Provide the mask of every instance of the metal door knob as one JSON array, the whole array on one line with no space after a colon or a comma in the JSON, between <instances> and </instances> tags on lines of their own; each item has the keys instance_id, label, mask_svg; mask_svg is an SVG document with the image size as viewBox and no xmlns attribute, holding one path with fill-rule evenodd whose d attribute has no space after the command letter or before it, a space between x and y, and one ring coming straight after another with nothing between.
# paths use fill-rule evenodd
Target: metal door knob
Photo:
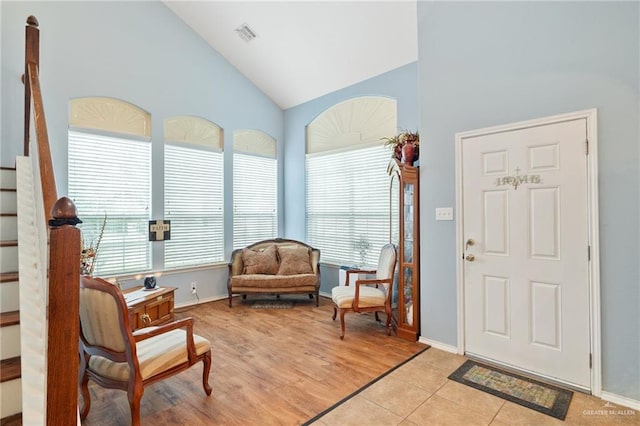
<instances>
[{"instance_id":1,"label":"metal door knob","mask_svg":"<svg viewBox=\"0 0 640 426\"><path fill-rule=\"evenodd\" d=\"M475 256L472 254L468 254L467 256L466 254L465 260L470 261L468 262L473 262L475 260Z\"/></svg>"}]
</instances>

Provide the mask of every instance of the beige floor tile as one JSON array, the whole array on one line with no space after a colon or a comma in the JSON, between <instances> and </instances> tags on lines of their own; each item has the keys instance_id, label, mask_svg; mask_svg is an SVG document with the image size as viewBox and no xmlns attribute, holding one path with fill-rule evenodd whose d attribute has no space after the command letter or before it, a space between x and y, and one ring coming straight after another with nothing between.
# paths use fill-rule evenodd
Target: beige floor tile
<instances>
[{"instance_id":1,"label":"beige floor tile","mask_svg":"<svg viewBox=\"0 0 640 426\"><path fill-rule=\"evenodd\" d=\"M490 424L490 426L513 426L509 424L501 421L497 420L494 419Z\"/></svg>"},{"instance_id":2,"label":"beige floor tile","mask_svg":"<svg viewBox=\"0 0 640 426\"><path fill-rule=\"evenodd\" d=\"M401 367L392 373L391 377L398 380L414 385L432 394L436 392L442 386L447 383L448 379L447 378L448 374L428 363L415 360Z\"/></svg>"},{"instance_id":3,"label":"beige floor tile","mask_svg":"<svg viewBox=\"0 0 640 426\"><path fill-rule=\"evenodd\" d=\"M399 380L392 374L375 383L360 394L363 397L385 408L391 412L403 418L407 416L430 397L432 393L414 385L410 382Z\"/></svg>"},{"instance_id":4,"label":"beige floor tile","mask_svg":"<svg viewBox=\"0 0 640 426\"><path fill-rule=\"evenodd\" d=\"M481 411L492 418L495 416L506 401L490 394L462 384L452 381L447 381L449 382L437 391L436 395L457 403L472 410Z\"/></svg>"},{"instance_id":5,"label":"beige floor tile","mask_svg":"<svg viewBox=\"0 0 640 426\"><path fill-rule=\"evenodd\" d=\"M583 412L587 403L588 395L578 392L574 392L567 413L565 420L565 424L574 425L582 424L583 420Z\"/></svg>"},{"instance_id":6,"label":"beige floor tile","mask_svg":"<svg viewBox=\"0 0 640 426\"><path fill-rule=\"evenodd\" d=\"M433 348L430 348L415 359L421 362L425 362L441 370L445 371L448 375L454 371L468 359L466 357Z\"/></svg>"},{"instance_id":7,"label":"beige floor tile","mask_svg":"<svg viewBox=\"0 0 640 426\"><path fill-rule=\"evenodd\" d=\"M564 425L565 423L560 420L533 410L508 401L507 400L496 416L495 421L511 425L529 425L533 426L552 425Z\"/></svg>"},{"instance_id":8,"label":"beige floor tile","mask_svg":"<svg viewBox=\"0 0 640 426\"><path fill-rule=\"evenodd\" d=\"M462 425L466 426L481 425L488 425L492 420L492 416L483 411L478 411L441 397L436 394L431 397L423 404L416 409L407 419L408 420L418 425Z\"/></svg>"},{"instance_id":9,"label":"beige floor tile","mask_svg":"<svg viewBox=\"0 0 640 426\"><path fill-rule=\"evenodd\" d=\"M403 418L397 415L359 395L357 395L335 409L328 413L319 420L329 426L360 426L364 425L377 426L393 426L398 425L402 422Z\"/></svg>"},{"instance_id":10,"label":"beige floor tile","mask_svg":"<svg viewBox=\"0 0 640 426\"><path fill-rule=\"evenodd\" d=\"M412 422L406 419L399 424L399 426L423 426Z\"/></svg>"}]
</instances>

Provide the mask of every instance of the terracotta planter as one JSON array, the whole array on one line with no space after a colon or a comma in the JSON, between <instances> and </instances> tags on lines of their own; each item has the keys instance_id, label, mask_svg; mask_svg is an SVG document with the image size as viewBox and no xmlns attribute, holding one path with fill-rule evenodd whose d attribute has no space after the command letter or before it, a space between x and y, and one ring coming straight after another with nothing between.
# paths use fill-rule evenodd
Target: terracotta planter
<instances>
[{"instance_id":1,"label":"terracotta planter","mask_svg":"<svg viewBox=\"0 0 640 426\"><path fill-rule=\"evenodd\" d=\"M415 159L415 148L413 144L409 143L406 143L402 148L402 162L408 165L412 166Z\"/></svg>"}]
</instances>

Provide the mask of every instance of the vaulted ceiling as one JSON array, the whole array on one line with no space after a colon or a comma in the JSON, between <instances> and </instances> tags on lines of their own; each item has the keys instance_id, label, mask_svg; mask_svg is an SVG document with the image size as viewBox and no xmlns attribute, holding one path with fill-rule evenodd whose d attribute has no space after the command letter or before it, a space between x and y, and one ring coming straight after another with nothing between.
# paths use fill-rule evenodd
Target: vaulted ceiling
<instances>
[{"instance_id":1,"label":"vaulted ceiling","mask_svg":"<svg viewBox=\"0 0 640 426\"><path fill-rule=\"evenodd\" d=\"M407 0L369 1L191 1L164 1L165 5L284 110L383 73L417 60L417 31L416 2ZM249 42L242 39L236 30L245 23L257 36Z\"/></svg>"}]
</instances>

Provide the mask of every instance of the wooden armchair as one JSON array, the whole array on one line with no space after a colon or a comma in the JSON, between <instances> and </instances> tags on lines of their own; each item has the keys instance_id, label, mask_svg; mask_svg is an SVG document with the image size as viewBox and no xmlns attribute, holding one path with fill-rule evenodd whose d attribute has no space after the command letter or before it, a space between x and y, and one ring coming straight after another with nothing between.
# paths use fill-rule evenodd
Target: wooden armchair
<instances>
[{"instance_id":1,"label":"wooden armchair","mask_svg":"<svg viewBox=\"0 0 640 426\"><path fill-rule=\"evenodd\" d=\"M80 356L79 379L83 402L80 412L82 420L88 415L91 403L88 388L89 378L102 387L126 390L131 410L131 424L135 426L140 424L140 402L146 386L185 370L201 360L204 364L202 382L206 395L210 395L212 390L208 382L211 363L210 341L193 334L193 318L187 318L157 327L150 327L131 332L127 307L124 297L118 287L102 279L85 276L80 279L80 333L79 350Z\"/></svg>"},{"instance_id":2,"label":"wooden armchair","mask_svg":"<svg viewBox=\"0 0 640 426\"><path fill-rule=\"evenodd\" d=\"M386 325L387 334L390 335L390 327L392 314L391 309L391 302L394 274L397 256L397 252L394 244L387 244L382 247L379 257L377 270L348 270L347 273L345 286L337 286L332 289L332 298L334 306L333 319L335 321L338 311L340 312L341 330L340 338L343 339L345 334L345 326L344 315L348 312L375 312L375 318L379 322L378 312L385 312L387 316ZM357 279L354 285L350 285L350 274L376 274L376 279Z\"/></svg>"}]
</instances>

